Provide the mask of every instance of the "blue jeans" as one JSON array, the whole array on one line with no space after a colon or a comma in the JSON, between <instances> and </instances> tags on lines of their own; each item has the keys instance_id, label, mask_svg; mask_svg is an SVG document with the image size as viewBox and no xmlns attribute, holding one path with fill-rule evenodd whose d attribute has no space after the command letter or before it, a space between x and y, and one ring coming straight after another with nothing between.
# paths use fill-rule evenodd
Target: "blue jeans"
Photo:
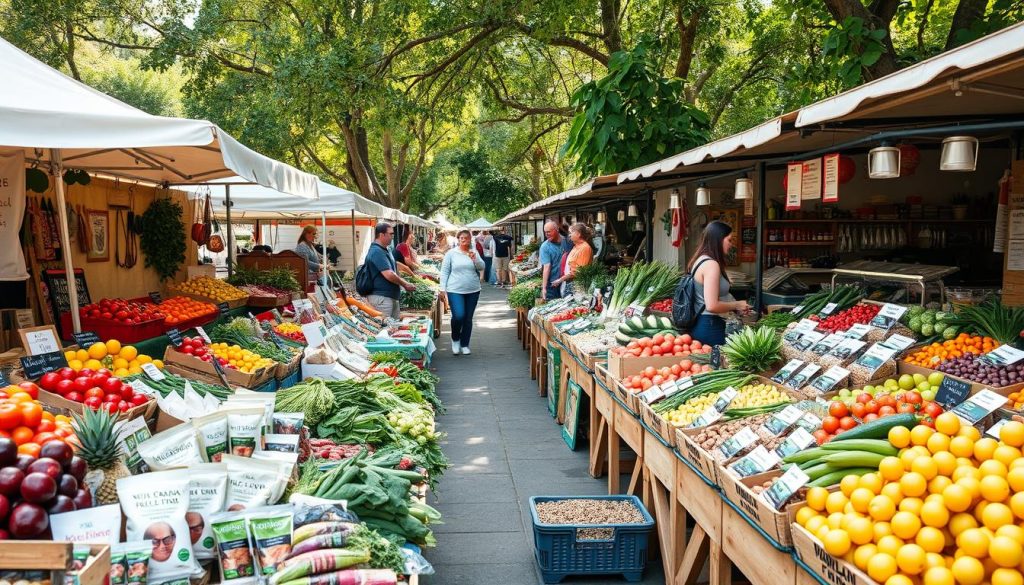
<instances>
[{"instance_id":1,"label":"blue jeans","mask_svg":"<svg viewBox=\"0 0 1024 585\"><path fill-rule=\"evenodd\" d=\"M448 292L448 296L451 312L451 324L452 340L458 342L463 347L469 347L472 330L472 321L479 298L480 292L462 294Z\"/></svg>"},{"instance_id":2,"label":"blue jeans","mask_svg":"<svg viewBox=\"0 0 1024 585\"><path fill-rule=\"evenodd\" d=\"M689 332L694 339L700 341L704 344L717 345L722 345L725 341L725 319L719 316L710 314L701 314L695 325Z\"/></svg>"},{"instance_id":3,"label":"blue jeans","mask_svg":"<svg viewBox=\"0 0 1024 585\"><path fill-rule=\"evenodd\" d=\"M493 261L492 257L486 257L486 256L482 258L485 266L484 271L484 281L488 283L492 282L491 273L492 261Z\"/></svg>"}]
</instances>

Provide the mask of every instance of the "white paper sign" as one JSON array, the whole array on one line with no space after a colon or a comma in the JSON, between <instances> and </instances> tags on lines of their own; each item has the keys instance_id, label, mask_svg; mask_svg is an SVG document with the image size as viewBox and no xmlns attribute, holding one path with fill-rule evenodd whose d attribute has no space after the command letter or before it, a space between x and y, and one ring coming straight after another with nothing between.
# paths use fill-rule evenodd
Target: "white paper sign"
<instances>
[{"instance_id":1,"label":"white paper sign","mask_svg":"<svg viewBox=\"0 0 1024 585\"><path fill-rule=\"evenodd\" d=\"M738 390L730 385L724 390L720 392L713 406L717 410L721 412L725 411L738 394Z\"/></svg>"},{"instance_id":2,"label":"white paper sign","mask_svg":"<svg viewBox=\"0 0 1024 585\"><path fill-rule=\"evenodd\" d=\"M894 334L884 341L883 345L897 350L898 351L902 351L908 348L916 342L914 339L898 334Z\"/></svg>"},{"instance_id":3,"label":"white paper sign","mask_svg":"<svg viewBox=\"0 0 1024 585\"><path fill-rule=\"evenodd\" d=\"M665 397L665 393L660 385L655 385L640 393L638 397L646 403L651 404Z\"/></svg>"},{"instance_id":4,"label":"white paper sign","mask_svg":"<svg viewBox=\"0 0 1024 585\"><path fill-rule=\"evenodd\" d=\"M760 445L744 457L732 464L728 466L728 469L740 477L745 477L766 471L779 464L781 460L775 452L770 452L762 445Z\"/></svg>"},{"instance_id":5,"label":"white paper sign","mask_svg":"<svg viewBox=\"0 0 1024 585\"><path fill-rule=\"evenodd\" d=\"M844 334L844 338L855 339L862 339L869 331L870 333L871 326L867 324L853 324Z\"/></svg>"},{"instance_id":6,"label":"white paper sign","mask_svg":"<svg viewBox=\"0 0 1024 585\"><path fill-rule=\"evenodd\" d=\"M801 181L801 200L809 200L820 199L822 194L822 160L818 158L803 162Z\"/></svg>"},{"instance_id":7,"label":"white paper sign","mask_svg":"<svg viewBox=\"0 0 1024 585\"><path fill-rule=\"evenodd\" d=\"M829 302L823 307L819 313L819 315L823 316L827 316L832 314L838 306L838 304L833 302Z\"/></svg>"},{"instance_id":8,"label":"white paper sign","mask_svg":"<svg viewBox=\"0 0 1024 585\"><path fill-rule=\"evenodd\" d=\"M907 311L908 307L896 304L886 303L879 311L877 315L871 320L871 325L883 329L887 331L893 327Z\"/></svg>"},{"instance_id":9,"label":"white paper sign","mask_svg":"<svg viewBox=\"0 0 1024 585\"><path fill-rule=\"evenodd\" d=\"M778 436L785 432L788 428L797 422L803 416L804 411L793 405L789 405L780 412L774 414L762 427L773 436Z\"/></svg>"},{"instance_id":10,"label":"white paper sign","mask_svg":"<svg viewBox=\"0 0 1024 585\"><path fill-rule=\"evenodd\" d=\"M731 458L757 441L758 437L749 427L745 427L723 442L719 449L725 460L731 459Z\"/></svg>"},{"instance_id":11,"label":"white paper sign","mask_svg":"<svg viewBox=\"0 0 1024 585\"><path fill-rule=\"evenodd\" d=\"M831 390L849 375L849 371L839 366L833 366L823 374L816 379L811 385L816 390L821 393L825 393Z\"/></svg>"},{"instance_id":12,"label":"white paper sign","mask_svg":"<svg viewBox=\"0 0 1024 585\"><path fill-rule=\"evenodd\" d=\"M768 488L761 495L764 500L777 510L782 508L786 501L802 487L810 481L809 476L797 466L794 465Z\"/></svg>"},{"instance_id":13,"label":"white paper sign","mask_svg":"<svg viewBox=\"0 0 1024 585\"><path fill-rule=\"evenodd\" d=\"M142 364L141 368L146 375L151 379L155 381L161 381L165 379L165 374L153 364L150 362L146 362L148 363Z\"/></svg>"},{"instance_id":14,"label":"white paper sign","mask_svg":"<svg viewBox=\"0 0 1024 585\"><path fill-rule=\"evenodd\" d=\"M834 333L827 336L811 348L811 352L817 355L824 355L833 349L846 338L841 333Z\"/></svg>"},{"instance_id":15,"label":"white paper sign","mask_svg":"<svg viewBox=\"0 0 1024 585\"><path fill-rule=\"evenodd\" d=\"M787 168L786 211L800 210L801 201L802 177L803 167L802 163L789 163Z\"/></svg>"},{"instance_id":16,"label":"white paper sign","mask_svg":"<svg viewBox=\"0 0 1024 585\"><path fill-rule=\"evenodd\" d=\"M58 352L62 350L62 345L56 337L54 329L48 328L32 331L23 331L22 333L28 346L27 351L28 355L33 356L48 353Z\"/></svg>"},{"instance_id":17,"label":"white paper sign","mask_svg":"<svg viewBox=\"0 0 1024 585\"><path fill-rule=\"evenodd\" d=\"M824 180L823 178L823 192L822 203L836 203L839 199L838 193L839 183L839 167L840 155L835 153L826 155L822 158Z\"/></svg>"},{"instance_id":18,"label":"white paper sign","mask_svg":"<svg viewBox=\"0 0 1024 585\"><path fill-rule=\"evenodd\" d=\"M19 239L26 206L24 153L19 151L9 156L0 156L0 281L23 281L29 278L21 245ZM73 282L68 284L74 286Z\"/></svg>"},{"instance_id":19,"label":"white paper sign","mask_svg":"<svg viewBox=\"0 0 1024 585\"><path fill-rule=\"evenodd\" d=\"M898 350L891 348L879 343L871 346L856 360L856 364L866 369L873 374L886 362L894 357Z\"/></svg>"},{"instance_id":20,"label":"white paper sign","mask_svg":"<svg viewBox=\"0 0 1024 585\"><path fill-rule=\"evenodd\" d=\"M952 412L970 424L973 425L1006 404L1006 397L987 389L984 389L979 392L960 404L953 408Z\"/></svg>"},{"instance_id":21,"label":"white paper sign","mask_svg":"<svg viewBox=\"0 0 1024 585\"><path fill-rule=\"evenodd\" d=\"M196 331L206 344L212 343L211 339L206 332L203 327L197 325Z\"/></svg>"},{"instance_id":22,"label":"white paper sign","mask_svg":"<svg viewBox=\"0 0 1024 585\"><path fill-rule=\"evenodd\" d=\"M1024 352L1010 345L1003 345L984 355L981 359L995 365L1004 366L1013 364L1024 358Z\"/></svg>"},{"instance_id":23,"label":"white paper sign","mask_svg":"<svg viewBox=\"0 0 1024 585\"><path fill-rule=\"evenodd\" d=\"M811 378L820 370L820 365L812 363L805 366L805 367L789 379L786 383L787 386L794 389L799 389L806 385Z\"/></svg>"},{"instance_id":24,"label":"white paper sign","mask_svg":"<svg viewBox=\"0 0 1024 585\"><path fill-rule=\"evenodd\" d=\"M805 449L816 443L815 439L808 431L801 427L797 427L774 452L781 458L783 458Z\"/></svg>"}]
</instances>

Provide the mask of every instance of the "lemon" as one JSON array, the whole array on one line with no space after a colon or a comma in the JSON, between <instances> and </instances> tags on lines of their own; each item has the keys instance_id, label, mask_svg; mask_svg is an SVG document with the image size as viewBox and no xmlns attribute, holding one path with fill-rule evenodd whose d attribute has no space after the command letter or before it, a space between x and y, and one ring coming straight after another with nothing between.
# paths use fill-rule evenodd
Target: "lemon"
<instances>
[{"instance_id":1,"label":"lemon","mask_svg":"<svg viewBox=\"0 0 1024 585\"><path fill-rule=\"evenodd\" d=\"M1019 448L1024 446L1024 423L1016 421L1012 421L1003 425L999 430L1000 440L1008 446Z\"/></svg>"},{"instance_id":2,"label":"lemon","mask_svg":"<svg viewBox=\"0 0 1024 585\"><path fill-rule=\"evenodd\" d=\"M922 572L925 568L926 552L922 547L916 544L906 544L900 548L896 556L896 560L900 571L907 574L916 575Z\"/></svg>"},{"instance_id":3,"label":"lemon","mask_svg":"<svg viewBox=\"0 0 1024 585\"><path fill-rule=\"evenodd\" d=\"M1018 541L1010 537L997 535L991 541L989 547L988 554L995 564L1001 567L1008 568L1017 567L1021 562L1024 557L1024 550Z\"/></svg>"},{"instance_id":4,"label":"lemon","mask_svg":"<svg viewBox=\"0 0 1024 585\"><path fill-rule=\"evenodd\" d=\"M151 357L147 355L143 354L139 354L136 358L136 360L139 364L143 364L148 363L153 361Z\"/></svg>"},{"instance_id":5,"label":"lemon","mask_svg":"<svg viewBox=\"0 0 1024 585\"><path fill-rule=\"evenodd\" d=\"M89 352L84 349L80 349L76 351L76 355L75 359L84 363L86 361L90 358Z\"/></svg>"},{"instance_id":6,"label":"lemon","mask_svg":"<svg viewBox=\"0 0 1024 585\"><path fill-rule=\"evenodd\" d=\"M164 368L164 364L162 360L156 359L151 361L158 369L162 369Z\"/></svg>"},{"instance_id":7,"label":"lemon","mask_svg":"<svg viewBox=\"0 0 1024 585\"><path fill-rule=\"evenodd\" d=\"M82 361L77 359L69 360L68 364L73 370L78 371L84 368L84 365Z\"/></svg>"},{"instance_id":8,"label":"lemon","mask_svg":"<svg viewBox=\"0 0 1024 585\"><path fill-rule=\"evenodd\" d=\"M918 516L910 512L904 511L900 511L895 514L890 522L894 535L905 540L914 538L921 527L921 521Z\"/></svg>"},{"instance_id":9,"label":"lemon","mask_svg":"<svg viewBox=\"0 0 1024 585\"><path fill-rule=\"evenodd\" d=\"M954 576L951 570L944 566L939 567L931 567L924 573L923 585L956 585Z\"/></svg>"},{"instance_id":10,"label":"lemon","mask_svg":"<svg viewBox=\"0 0 1024 585\"><path fill-rule=\"evenodd\" d=\"M868 575L878 583L884 583L897 572L898 568L896 560L894 556L884 553L877 553L868 561L867 570Z\"/></svg>"},{"instance_id":11,"label":"lemon","mask_svg":"<svg viewBox=\"0 0 1024 585\"><path fill-rule=\"evenodd\" d=\"M101 369L104 365L97 359L90 359L84 363L84 367L90 369L94 371Z\"/></svg>"},{"instance_id":12,"label":"lemon","mask_svg":"<svg viewBox=\"0 0 1024 585\"><path fill-rule=\"evenodd\" d=\"M105 342L105 350L107 355L118 355L122 348L121 343L116 340L112 339Z\"/></svg>"},{"instance_id":13,"label":"lemon","mask_svg":"<svg viewBox=\"0 0 1024 585\"><path fill-rule=\"evenodd\" d=\"M956 579L957 583L961 585L978 585L984 580L985 572L983 564L976 558L969 556L962 556L955 560L951 568L953 575Z\"/></svg>"},{"instance_id":14,"label":"lemon","mask_svg":"<svg viewBox=\"0 0 1024 585\"><path fill-rule=\"evenodd\" d=\"M106 357L107 353L106 345L101 342L96 342L89 346L88 351L88 356L93 359L98 360L103 359L101 358Z\"/></svg>"},{"instance_id":15,"label":"lemon","mask_svg":"<svg viewBox=\"0 0 1024 585\"><path fill-rule=\"evenodd\" d=\"M74 350L69 350L64 352L64 356L66 361L70 363L72 361L73 361L77 359L77 352Z\"/></svg>"}]
</instances>

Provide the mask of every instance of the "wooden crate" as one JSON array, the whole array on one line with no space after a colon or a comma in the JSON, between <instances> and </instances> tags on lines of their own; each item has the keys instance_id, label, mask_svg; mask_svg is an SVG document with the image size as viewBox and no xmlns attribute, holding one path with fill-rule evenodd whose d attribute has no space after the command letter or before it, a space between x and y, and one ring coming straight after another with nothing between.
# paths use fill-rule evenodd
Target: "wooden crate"
<instances>
[{"instance_id":1,"label":"wooden crate","mask_svg":"<svg viewBox=\"0 0 1024 585\"><path fill-rule=\"evenodd\" d=\"M722 510L725 505L716 492L709 486L688 466L680 461L675 467L676 472L673 492L675 497L685 510L714 542L721 542L722 534Z\"/></svg>"},{"instance_id":2,"label":"wooden crate","mask_svg":"<svg viewBox=\"0 0 1024 585\"><path fill-rule=\"evenodd\" d=\"M724 496L741 510L751 521L755 523L780 545L788 547L792 545L792 533L791 529L796 510L804 505L803 502L791 503L781 510L777 510L749 488L783 475L780 470L774 470L744 478L739 478L724 470L719 474L718 481Z\"/></svg>"},{"instance_id":3,"label":"wooden crate","mask_svg":"<svg viewBox=\"0 0 1024 585\"><path fill-rule=\"evenodd\" d=\"M651 366L660 369L667 366L669 367L678 363L687 358L671 356L627 357L615 356L609 353L606 367L609 373L614 377L620 379L643 371L646 367Z\"/></svg>"},{"instance_id":4,"label":"wooden crate","mask_svg":"<svg viewBox=\"0 0 1024 585\"><path fill-rule=\"evenodd\" d=\"M795 585L798 573L803 573L796 565L789 551L780 551L761 535L745 520L729 506L723 506L722 531L722 550L731 563L743 573L752 585Z\"/></svg>"},{"instance_id":5,"label":"wooden crate","mask_svg":"<svg viewBox=\"0 0 1024 585\"><path fill-rule=\"evenodd\" d=\"M165 349L164 360L165 365L172 365L203 374L207 377L219 381L219 377L212 364L179 352L170 345ZM255 388L274 378L279 364L274 364L249 374L233 369L227 368L223 369L225 377L230 384L249 389Z\"/></svg>"},{"instance_id":6,"label":"wooden crate","mask_svg":"<svg viewBox=\"0 0 1024 585\"><path fill-rule=\"evenodd\" d=\"M639 455L643 454L643 437L645 432L638 418L632 413L624 409L617 403L615 411L615 425L616 431L625 443L635 452Z\"/></svg>"},{"instance_id":7,"label":"wooden crate","mask_svg":"<svg viewBox=\"0 0 1024 585\"><path fill-rule=\"evenodd\" d=\"M644 436L644 463L651 475L664 485L671 491L674 484L676 471L675 467L678 461L671 448L664 445L647 431Z\"/></svg>"},{"instance_id":8,"label":"wooden crate","mask_svg":"<svg viewBox=\"0 0 1024 585\"><path fill-rule=\"evenodd\" d=\"M987 389L1004 396L1008 396L1012 393L1017 392L1024 388L1024 382L1002 387L996 387L971 381L950 374L944 373L942 375L966 382L971 385L970 395L976 394L983 389ZM898 363L898 372L897 376L904 374L919 374L927 376L938 371L908 363L901 360Z\"/></svg>"},{"instance_id":9,"label":"wooden crate","mask_svg":"<svg viewBox=\"0 0 1024 585\"><path fill-rule=\"evenodd\" d=\"M635 397L640 416L645 425L664 441L672 447L676 446L677 437L676 432L676 427L653 410L651 406Z\"/></svg>"},{"instance_id":10,"label":"wooden crate","mask_svg":"<svg viewBox=\"0 0 1024 585\"><path fill-rule=\"evenodd\" d=\"M41 570L66 571L71 565L73 557L73 544L69 542L39 541L26 541L6 540L0 548L0 568L16 570ZM110 545L90 544L90 551L93 559L82 568L77 577L77 585L103 585L109 576L110 566ZM63 585L61 582L52 585Z\"/></svg>"},{"instance_id":11,"label":"wooden crate","mask_svg":"<svg viewBox=\"0 0 1024 585\"><path fill-rule=\"evenodd\" d=\"M46 409L54 414L62 414L70 416L72 412L82 414L86 406L82 403L68 400L57 394L41 389L40 388L38 400ZM130 420L143 416L147 420L152 418L157 408L157 404L156 400L149 400L148 402L131 408L121 415L121 419Z\"/></svg>"},{"instance_id":12,"label":"wooden crate","mask_svg":"<svg viewBox=\"0 0 1024 585\"><path fill-rule=\"evenodd\" d=\"M677 435L676 448L680 455L712 482L719 483L719 475L721 468L710 453L706 451L697 444L696 437L703 429L684 429L680 428L675 430Z\"/></svg>"},{"instance_id":13,"label":"wooden crate","mask_svg":"<svg viewBox=\"0 0 1024 585\"><path fill-rule=\"evenodd\" d=\"M622 384L621 380L612 377L612 384L608 387L613 390L619 401L629 413L635 416L638 416L637 404L638 400L635 394L634 394Z\"/></svg>"},{"instance_id":14,"label":"wooden crate","mask_svg":"<svg viewBox=\"0 0 1024 585\"><path fill-rule=\"evenodd\" d=\"M834 557L825 551L821 542L802 527L797 524L792 527L795 555L805 564L825 583L829 585L877 585L870 577L851 564Z\"/></svg>"}]
</instances>

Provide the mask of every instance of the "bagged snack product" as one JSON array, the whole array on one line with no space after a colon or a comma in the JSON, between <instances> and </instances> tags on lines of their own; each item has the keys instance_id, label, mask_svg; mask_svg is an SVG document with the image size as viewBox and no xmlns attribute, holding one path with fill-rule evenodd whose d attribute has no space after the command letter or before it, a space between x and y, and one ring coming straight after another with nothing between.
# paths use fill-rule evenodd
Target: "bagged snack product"
<instances>
[{"instance_id":1,"label":"bagged snack product","mask_svg":"<svg viewBox=\"0 0 1024 585\"><path fill-rule=\"evenodd\" d=\"M126 581L126 575L127 571L125 563L127 553L123 550L124 544L119 543L111 546L110 558L109 585L125 585Z\"/></svg>"},{"instance_id":2,"label":"bagged snack product","mask_svg":"<svg viewBox=\"0 0 1024 585\"><path fill-rule=\"evenodd\" d=\"M50 515L50 524L53 540L57 541L116 544L120 541L121 519L121 510L118 504L109 505Z\"/></svg>"},{"instance_id":3,"label":"bagged snack product","mask_svg":"<svg viewBox=\"0 0 1024 585\"><path fill-rule=\"evenodd\" d=\"M226 511L235 511L273 504L279 500L287 484L290 472L282 463L266 460L246 458L229 455L225 455L223 461L228 465L228 489L225 507Z\"/></svg>"},{"instance_id":4,"label":"bagged snack product","mask_svg":"<svg viewBox=\"0 0 1024 585\"><path fill-rule=\"evenodd\" d=\"M245 583L255 583L255 566L246 524L245 513L235 511L216 514L211 517L210 521L216 544L224 585L241 585Z\"/></svg>"},{"instance_id":5,"label":"bagged snack product","mask_svg":"<svg viewBox=\"0 0 1024 585\"><path fill-rule=\"evenodd\" d=\"M205 463L193 465L188 468L190 497L188 511L186 515L191 545L196 558L201 560L216 558L215 544L209 521L211 516L224 510L227 492L227 465L222 463Z\"/></svg>"},{"instance_id":6,"label":"bagged snack product","mask_svg":"<svg viewBox=\"0 0 1024 585\"><path fill-rule=\"evenodd\" d=\"M144 541L150 544L151 555L149 573L153 581L158 581L203 574L193 555L186 517L190 503L189 473L187 469L155 472L123 478L117 481L117 494L127 521L127 542ZM129 564L129 583L131 583L131 568Z\"/></svg>"},{"instance_id":7,"label":"bagged snack product","mask_svg":"<svg viewBox=\"0 0 1024 585\"><path fill-rule=\"evenodd\" d=\"M208 415L192 419L192 424L196 431L201 449L201 454L205 461L217 463L221 461L221 456L228 451L228 421L226 412L215 412Z\"/></svg>"},{"instance_id":8,"label":"bagged snack product","mask_svg":"<svg viewBox=\"0 0 1024 585\"><path fill-rule=\"evenodd\" d=\"M262 427L264 412L263 408L239 408L226 411L228 430L228 452L232 455L247 457L251 457L254 452L261 449Z\"/></svg>"},{"instance_id":9,"label":"bagged snack product","mask_svg":"<svg viewBox=\"0 0 1024 585\"><path fill-rule=\"evenodd\" d=\"M127 584L134 585L148 585L149 580L151 557L153 549L152 544L145 542L137 543L126 543L126 547L124 563L126 568L125 577Z\"/></svg>"},{"instance_id":10,"label":"bagged snack product","mask_svg":"<svg viewBox=\"0 0 1024 585\"><path fill-rule=\"evenodd\" d=\"M222 409L251 408L259 406L264 408L265 414L263 421L262 420L264 434L272 432L272 423L276 399L274 393L243 391L239 391L229 397L223 404Z\"/></svg>"},{"instance_id":11,"label":"bagged snack product","mask_svg":"<svg viewBox=\"0 0 1024 585\"><path fill-rule=\"evenodd\" d=\"M278 571L282 563L290 556L292 549L293 514L291 505L285 504L252 511L247 516L248 526L256 556L259 575L271 575Z\"/></svg>"},{"instance_id":12,"label":"bagged snack product","mask_svg":"<svg viewBox=\"0 0 1024 585\"><path fill-rule=\"evenodd\" d=\"M264 439L265 445L264 450L269 451L288 453L298 453L299 434L269 434Z\"/></svg>"},{"instance_id":13,"label":"bagged snack product","mask_svg":"<svg viewBox=\"0 0 1024 585\"><path fill-rule=\"evenodd\" d=\"M195 430L191 425L183 424L166 430L137 445L138 452L145 462L151 468L158 471L181 467L203 462Z\"/></svg>"},{"instance_id":14,"label":"bagged snack product","mask_svg":"<svg viewBox=\"0 0 1024 585\"><path fill-rule=\"evenodd\" d=\"M272 432L276 434L299 434L303 426L305 413L301 412L286 413L276 412L272 416L273 422L273 427Z\"/></svg>"}]
</instances>

